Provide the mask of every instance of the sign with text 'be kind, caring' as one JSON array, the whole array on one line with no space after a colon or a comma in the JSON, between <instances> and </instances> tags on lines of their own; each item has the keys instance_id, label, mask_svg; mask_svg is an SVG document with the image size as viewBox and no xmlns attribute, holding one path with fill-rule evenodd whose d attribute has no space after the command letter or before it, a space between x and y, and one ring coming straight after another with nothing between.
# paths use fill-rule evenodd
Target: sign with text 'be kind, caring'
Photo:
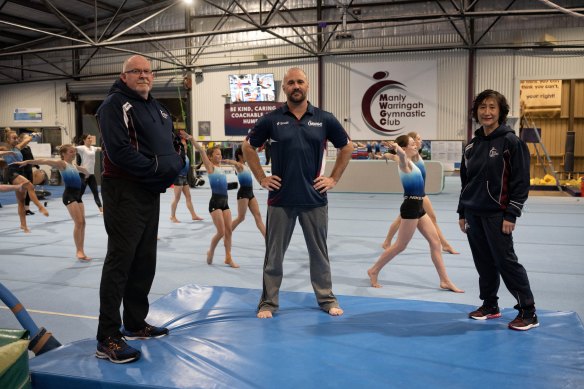
<instances>
[{"instance_id":1,"label":"sign with text 'be kind, caring'","mask_svg":"<svg viewBox=\"0 0 584 389\"><path fill-rule=\"evenodd\" d=\"M393 140L398 136L413 131L417 132L425 139L436 139L437 125L437 61L416 61L413 62L375 63L355 64L350 71L351 103L351 122L350 137L355 140Z\"/></svg>"}]
</instances>

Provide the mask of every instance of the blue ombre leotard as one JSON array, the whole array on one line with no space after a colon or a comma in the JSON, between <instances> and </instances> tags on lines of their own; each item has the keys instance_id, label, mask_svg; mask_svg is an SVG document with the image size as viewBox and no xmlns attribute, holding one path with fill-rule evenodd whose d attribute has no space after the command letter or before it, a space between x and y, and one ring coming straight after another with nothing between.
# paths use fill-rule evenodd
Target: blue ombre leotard
<instances>
[{"instance_id":1,"label":"blue ombre leotard","mask_svg":"<svg viewBox=\"0 0 584 389\"><path fill-rule=\"evenodd\" d=\"M238 173L238 179L240 186L237 195L238 200L246 198L250 200L254 198L253 188L253 184L251 172L247 166L244 166L242 171Z\"/></svg>"},{"instance_id":2,"label":"blue ombre leotard","mask_svg":"<svg viewBox=\"0 0 584 389\"><path fill-rule=\"evenodd\" d=\"M423 199L425 195L423 174L419 167L411 161L408 161L411 170L409 173L405 173L400 168L399 173L402 184L404 188L404 200L400 208L400 216L404 219L419 219L425 215L425 212L423 206Z\"/></svg>"},{"instance_id":3,"label":"blue ombre leotard","mask_svg":"<svg viewBox=\"0 0 584 389\"><path fill-rule=\"evenodd\" d=\"M7 171L7 177L8 181L12 184L15 178L20 175L24 175L24 167L22 166L12 164L15 162L19 162L23 161L23 157L21 151L15 147L10 150L16 154L14 155L4 155L3 160L8 164Z\"/></svg>"},{"instance_id":4,"label":"blue ombre leotard","mask_svg":"<svg viewBox=\"0 0 584 389\"><path fill-rule=\"evenodd\" d=\"M9 165L15 162L19 162L23 161L23 157L21 152L19 148L14 147L9 150L15 154L16 155L12 155L8 154L3 156L4 161ZM20 166L15 166L13 165L15 168Z\"/></svg>"},{"instance_id":5,"label":"blue ombre leotard","mask_svg":"<svg viewBox=\"0 0 584 389\"><path fill-rule=\"evenodd\" d=\"M79 172L75 166L70 163L67 163L67 166L62 170L60 172L62 178L65 186L65 189L62 196L62 201L64 205L68 205L74 202L82 203L82 199L81 186L82 184Z\"/></svg>"},{"instance_id":6,"label":"blue ombre leotard","mask_svg":"<svg viewBox=\"0 0 584 389\"><path fill-rule=\"evenodd\" d=\"M426 180L426 172L425 163L424 161L420 156L417 161L414 162L414 163L420 170L422 174L422 177L425 183Z\"/></svg>"},{"instance_id":7,"label":"blue ombre leotard","mask_svg":"<svg viewBox=\"0 0 584 389\"><path fill-rule=\"evenodd\" d=\"M399 173L400 177L404 190L404 196L425 197L425 185L423 176L422 172L419 167L415 164L409 160L411 170L408 174L399 169Z\"/></svg>"},{"instance_id":8,"label":"blue ombre leotard","mask_svg":"<svg viewBox=\"0 0 584 389\"><path fill-rule=\"evenodd\" d=\"M227 180L224 169L218 167L214 167L213 173L209 174L208 177L211 189L213 195L226 196L228 195L227 188Z\"/></svg>"},{"instance_id":9,"label":"blue ombre leotard","mask_svg":"<svg viewBox=\"0 0 584 389\"><path fill-rule=\"evenodd\" d=\"M243 169L243 170L237 174L238 180L241 187L253 187L253 184L251 172L245 165Z\"/></svg>"},{"instance_id":10,"label":"blue ombre leotard","mask_svg":"<svg viewBox=\"0 0 584 389\"><path fill-rule=\"evenodd\" d=\"M62 179L66 188L79 189L81 188L81 180L79 174L79 172L75 166L69 163L68 162L65 169L60 171Z\"/></svg>"},{"instance_id":11,"label":"blue ombre leotard","mask_svg":"<svg viewBox=\"0 0 584 389\"><path fill-rule=\"evenodd\" d=\"M228 203L227 184L227 178L223 169L218 167L214 167L213 173L209 174L208 177L211 188L212 194L209 204L209 212L211 213L217 210L221 210L223 211L229 209Z\"/></svg>"}]
</instances>

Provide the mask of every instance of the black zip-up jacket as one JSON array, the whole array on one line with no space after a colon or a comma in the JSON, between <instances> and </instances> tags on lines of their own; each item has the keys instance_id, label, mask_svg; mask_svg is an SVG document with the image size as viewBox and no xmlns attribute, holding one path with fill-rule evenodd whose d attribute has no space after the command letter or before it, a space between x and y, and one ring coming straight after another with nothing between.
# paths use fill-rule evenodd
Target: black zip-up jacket
<instances>
[{"instance_id":1,"label":"black zip-up jacket","mask_svg":"<svg viewBox=\"0 0 584 389\"><path fill-rule=\"evenodd\" d=\"M514 223L521 214L524 204L528 197L530 182L530 155L526 144L516 136L515 132L504 123L486 137L482 127L475 131L475 136L464 149L460 172L462 188L457 211L460 219L464 219L465 209L479 215L487 215L499 212L504 212L504 219Z\"/></svg>"},{"instance_id":2,"label":"black zip-up jacket","mask_svg":"<svg viewBox=\"0 0 584 389\"><path fill-rule=\"evenodd\" d=\"M169 111L153 98L150 94L146 100L129 88L121 80L117 80L113 85L108 95L99 108L96 114L102 138L102 150L104 159L103 176L107 178L121 178L139 182L147 189L154 192L164 192L175 180L185 163L184 155L181 155L180 141L174 133L172 119Z\"/></svg>"}]
</instances>

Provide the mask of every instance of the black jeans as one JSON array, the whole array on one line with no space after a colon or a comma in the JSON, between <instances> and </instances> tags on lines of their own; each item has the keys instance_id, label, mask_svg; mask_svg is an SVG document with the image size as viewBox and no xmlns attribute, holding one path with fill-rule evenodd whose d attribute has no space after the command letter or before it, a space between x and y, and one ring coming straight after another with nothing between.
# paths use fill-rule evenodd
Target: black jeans
<instances>
[{"instance_id":1,"label":"black jeans","mask_svg":"<svg viewBox=\"0 0 584 389\"><path fill-rule=\"evenodd\" d=\"M105 178L102 183L102 194L104 202L104 221L108 239L108 246L100 284L100 310L97 337L99 342L109 336L120 336L120 329L122 322L120 315L120 305L123 304L123 323L128 330L135 331L143 328L149 309L148 295L155 275L158 226L160 207L160 194L148 191L145 187L137 183L121 179L109 179Z\"/></svg>"}]
</instances>

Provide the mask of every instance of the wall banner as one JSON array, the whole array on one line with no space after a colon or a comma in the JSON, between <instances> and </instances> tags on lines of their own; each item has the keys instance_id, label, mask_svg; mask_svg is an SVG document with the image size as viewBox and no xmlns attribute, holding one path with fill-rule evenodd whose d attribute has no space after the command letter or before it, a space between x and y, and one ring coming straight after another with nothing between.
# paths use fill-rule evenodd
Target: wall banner
<instances>
[{"instance_id":1,"label":"wall banner","mask_svg":"<svg viewBox=\"0 0 584 389\"><path fill-rule=\"evenodd\" d=\"M437 61L417 61L415 62L376 63L355 64L350 71L351 105L350 113L351 117L351 138L355 140L373 140L394 139L398 136L413 131L417 132L425 139L436 139L437 129Z\"/></svg>"},{"instance_id":2,"label":"wall banner","mask_svg":"<svg viewBox=\"0 0 584 389\"><path fill-rule=\"evenodd\" d=\"M520 80L520 103L522 116L526 114L536 117L540 116L549 117L559 116L561 109L562 85L562 80Z\"/></svg>"},{"instance_id":3,"label":"wall banner","mask_svg":"<svg viewBox=\"0 0 584 389\"><path fill-rule=\"evenodd\" d=\"M248 103L243 103L225 104L224 114L225 116L225 135L230 136L246 136L248 132L255 124L258 119L266 113L273 111L282 105L282 102L250 102Z\"/></svg>"},{"instance_id":4,"label":"wall banner","mask_svg":"<svg viewBox=\"0 0 584 389\"><path fill-rule=\"evenodd\" d=\"M14 110L13 117L14 121L42 122L42 108L15 108Z\"/></svg>"}]
</instances>

